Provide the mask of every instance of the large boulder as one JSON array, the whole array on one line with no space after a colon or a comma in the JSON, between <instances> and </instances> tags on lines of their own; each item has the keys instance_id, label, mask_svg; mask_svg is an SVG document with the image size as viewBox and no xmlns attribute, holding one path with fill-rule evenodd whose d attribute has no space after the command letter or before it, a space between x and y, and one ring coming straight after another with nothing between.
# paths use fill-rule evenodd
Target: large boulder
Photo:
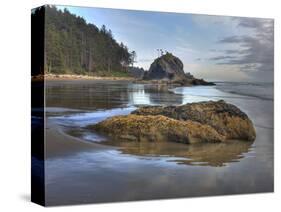
<instances>
[{"instance_id":1,"label":"large boulder","mask_svg":"<svg viewBox=\"0 0 281 212\"><path fill-rule=\"evenodd\" d=\"M190 144L188 143L209 142L221 142L225 141L224 136L220 135L215 129L207 125L198 122L188 121L181 121L160 115L128 115L126 116L118 116L107 119L95 125L90 125L89 128L101 133L105 134L110 137L118 141L126 141L149 142L170 142L168 141Z\"/></svg>"},{"instance_id":2,"label":"large boulder","mask_svg":"<svg viewBox=\"0 0 281 212\"><path fill-rule=\"evenodd\" d=\"M158 80L162 82L165 81L171 83L175 83L183 85L214 85L214 83L207 82L202 79L197 79L190 74L186 74L183 69L183 64L181 60L177 57L167 52L167 53L158 58L154 60L150 67L148 71L144 72L143 79L144 80Z\"/></svg>"},{"instance_id":3,"label":"large boulder","mask_svg":"<svg viewBox=\"0 0 281 212\"><path fill-rule=\"evenodd\" d=\"M89 128L110 137L115 141L160 142L165 142L169 141L189 144L193 143L220 142L228 142L231 140L250 141L254 141L256 136L255 130L253 124L246 114L234 105L221 101L213 101L193 103L177 106L150 106L142 107L132 112L132 114L124 116L117 116L109 118L97 124L88 126Z\"/></svg>"},{"instance_id":4,"label":"large boulder","mask_svg":"<svg viewBox=\"0 0 281 212\"><path fill-rule=\"evenodd\" d=\"M256 135L254 127L252 122L245 113L235 106L231 104L229 104L222 100L218 101L210 101L195 103L191 103L183 105L177 106L169 106L165 107L159 106L148 106L140 108L133 112L133 114L140 115L161 115L178 120L183 121L192 121L196 122L213 127L220 135L225 136L226 139L235 139L252 141L255 140Z\"/></svg>"}]
</instances>

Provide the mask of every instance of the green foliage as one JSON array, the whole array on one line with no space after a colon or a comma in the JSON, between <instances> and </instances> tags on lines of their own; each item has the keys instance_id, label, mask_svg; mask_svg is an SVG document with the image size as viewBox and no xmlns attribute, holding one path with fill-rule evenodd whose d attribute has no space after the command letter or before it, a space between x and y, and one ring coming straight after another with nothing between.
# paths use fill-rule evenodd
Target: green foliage
<instances>
[{"instance_id":1,"label":"green foliage","mask_svg":"<svg viewBox=\"0 0 281 212\"><path fill-rule=\"evenodd\" d=\"M132 65L136 56L135 52L129 52L128 48L122 43L117 43L112 34L111 30L109 30L103 25L100 29L96 26L94 24L88 23L81 17L72 14L67 10L62 11L52 6L45 6L45 72L49 73L64 74L81 74L94 75L113 76L118 75L127 76L127 72L129 65Z\"/></svg>"},{"instance_id":2,"label":"green foliage","mask_svg":"<svg viewBox=\"0 0 281 212\"><path fill-rule=\"evenodd\" d=\"M165 60L170 60L174 58L176 56L172 55L172 53L167 52L164 56L163 54L163 58L167 59Z\"/></svg>"}]
</instances>

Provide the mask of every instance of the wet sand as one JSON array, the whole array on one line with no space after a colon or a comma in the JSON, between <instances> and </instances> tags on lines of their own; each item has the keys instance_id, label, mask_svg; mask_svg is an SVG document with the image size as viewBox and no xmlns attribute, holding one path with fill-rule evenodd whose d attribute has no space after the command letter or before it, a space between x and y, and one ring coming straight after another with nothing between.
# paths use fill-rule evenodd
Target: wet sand
<instances>
[{"instance_id":1,"label":"wet sand","mask_svg":"<svg viewBox=\"0 0 281 212\"><path fill-rule=\"evenodd\" d=\"M271 163L268 164L266 159L256 160L255 156L255 152L248 153L242 157L221 166L220 162L218 166L218 158L214 161L206 156L210 163L206 165L197 162L191 163L191 161L185 160L181 157L159 156L159 157L144 155L132 152L122 152L113 147L109 147L97 144L89 144L60 132L55 126L49 126L52 128L47 131L48 141L47 148L50 153L46 161L47 172L46 173L46 202L48 206L71 204L112 202L175 198L235 194L245 193L268 192L273 191L273 177ZM269 136L270 130L259 129L258 143ZM202 155L196 155L196 150L193 159L202 158ZM49 138L55 138L51 143ZM273 156L268 155L269 158Z\"/></svg>"},{"instance_id":2,"label":"wet sand","mask_svg":"<svg viewBox=\"0 0 281 212\"><path fill-rule=\"evenodd\" d=\"M47 141L45 154L47 159L55 157L61 157L74 154L78 152L99 151L110 148L110 147L102 145L95 143L91 143L79 138L71 136L65 133L62 127L57 125L57 124L49 120L49 121L45 122L47 123L46 132L46 141Z\"/></svg>"},{"instance_id":3,"label":"wet sand","mask_svg":"<svg viewBox=\"0 0 281 212\"><path fill-rule=\"evenodd\" d=\"M273 119L272 108L273 102L252 98L239 97L216 91L210 96L202 97L201 93L205 95L210 91L206 90L201 91L199 87L187 95L175 94L161 90L154 90L150 87L112 82L105 87L101 84L65 82L64 85L56 83L48 88L48 99L47 104L55 116L49 114L47 118L46 145L47 156L45 164L46 172L46 204L50 206L55 205L125 201L188 197L265 192L273 192ZM232 102L248 114L253 121L257 132L257 137L253 144L195 146L167 145L154 147L145 145L129 145L125 144L108 146L90 141L79 136L72 137L66 130L70 127L76 129L84 126L107 115L113 115L126 112L119 107L127 107L139 104L165 104L171 102L179 104L191 101L199 101L211 99L222 98ZM77 111L66 112L66 108L71 108Z\"/></svg>"}]
</instances>

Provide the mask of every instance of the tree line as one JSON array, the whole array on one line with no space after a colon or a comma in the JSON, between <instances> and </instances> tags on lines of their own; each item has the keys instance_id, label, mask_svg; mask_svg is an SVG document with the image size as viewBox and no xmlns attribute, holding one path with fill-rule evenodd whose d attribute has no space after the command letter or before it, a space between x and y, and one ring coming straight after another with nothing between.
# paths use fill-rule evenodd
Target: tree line
<instances>
[{"instance_id":1,"label":"tree line","mask_svg":"<svg viewBox=\"0 0 281 212\"><path fill-rule=\"evenodd\" d=\"M91 23L87 23L84 18L72 14L66 9L60 10L53 6L44 6L45 14L45 41L44 64L44 69L45 73L64 74L82 74L111 76L115 74L126 75L128 71L128 66L133 65L136 55L135 51L130 52L126 46L122 42L118 43L114 38L110 29L107 29L105 25L100 28ZM35 18L40 13L35 10L32 14L32 18Z\"/></svg>"}]
</instances>

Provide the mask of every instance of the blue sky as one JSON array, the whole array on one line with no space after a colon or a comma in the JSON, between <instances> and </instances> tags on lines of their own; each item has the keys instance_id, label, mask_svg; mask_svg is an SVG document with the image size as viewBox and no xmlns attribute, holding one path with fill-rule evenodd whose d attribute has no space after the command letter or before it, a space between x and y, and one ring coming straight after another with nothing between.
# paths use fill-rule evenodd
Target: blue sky
<instances>
[{"instance_id":1,"label":"blue sky","mask_svg":"<svg viewBox=\"0 0 281 212\"><path fill-rule=\"evenodd\" d=\"M273 81L273 21L269 19L245 18L238 18L223 16L216 16L155 12L110 9L83 7L59 6L59 10L66 8L72 13L78 16L82 16L88 23L92 23L101 28L103 24L109 29L111 29L114 37L118 42L122 42L128 47L130 51L135 50L137 54L137 63L134 65L148 69L153 60L157 57L157 49L161 48L172 53L183 61L185 72L191 72L194 76L208 80L223 81Z\"/></svg>"}]
</instances>

